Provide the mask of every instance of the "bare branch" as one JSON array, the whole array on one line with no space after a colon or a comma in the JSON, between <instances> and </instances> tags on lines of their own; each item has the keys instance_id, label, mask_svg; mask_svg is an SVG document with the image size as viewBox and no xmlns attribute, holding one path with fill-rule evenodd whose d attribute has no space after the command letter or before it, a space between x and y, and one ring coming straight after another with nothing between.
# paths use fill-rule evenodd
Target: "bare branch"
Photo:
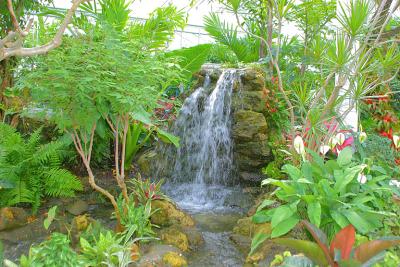
<instances>
[{"instance_id":1,"label":"bare branch","mask_svg":"<svg viewBox=\"0 0 400 267\"><path fill-rule=\"evenodd\" d=\"M27 36L30 29L32 26L33 22L32 18L29 22L25 30L21 29L15 15L14 11L12 7L11 0L7 0L8 6L9 11L12 18L13 24L16 31L10 31L6 37L2 40L0 40L0 61L13 56L17 56L24 57L45 54L54 49L60 46L62 42L62 37L69 24L71 23L73 15L74 15L80 4L86 1L91 1L89 0L73 0L73 3L71 7L68 11L54 38L48 43L44 45L36 47L30 48L23 48L23 39ZM16 38L13 44L7 46L7 42L12 40Z\"/></svg>"}]
</instances>

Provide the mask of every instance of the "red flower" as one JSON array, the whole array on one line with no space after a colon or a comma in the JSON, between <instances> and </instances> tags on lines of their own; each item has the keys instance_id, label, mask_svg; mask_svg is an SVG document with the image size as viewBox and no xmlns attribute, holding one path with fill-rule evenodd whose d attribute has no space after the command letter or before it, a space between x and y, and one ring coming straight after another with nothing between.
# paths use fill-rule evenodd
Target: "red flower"
<instances>
[{"instance_id":1,"label":"red flower","mask_svg":"<svg viewBox=\"0 0 400 267\"><path fill-rule=\"evenodd\" d=\"M383 130L380 132L380 134L382 137L386 137L391 140L393 139L393 130L391 127L388 132L387 132Z\"/></svg>"}]
</instances>

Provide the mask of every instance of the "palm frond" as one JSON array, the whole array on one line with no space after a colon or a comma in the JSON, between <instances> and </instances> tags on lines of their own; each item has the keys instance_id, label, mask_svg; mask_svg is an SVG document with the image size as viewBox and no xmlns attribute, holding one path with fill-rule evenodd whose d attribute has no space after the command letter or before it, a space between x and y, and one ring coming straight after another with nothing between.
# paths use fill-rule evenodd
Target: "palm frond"
<instances>
[{"instance_id":1,"label":"palm frond","mask_svg":"<svg viewBox=\"0 0 400 267\"><path fill-rule=\"evenodd\" d=\"M218 42L230 48L234 53L237 57L239 61L246 62L253 62L258 60L258 55L256 47L256 42L252 38L246 37L239 37L237 28L230 24L224 21L221 21L218 15L214 13L210 13L210 15L205 17L204 22L205 26L205 30Z\"/></svg>"}]
</instances>

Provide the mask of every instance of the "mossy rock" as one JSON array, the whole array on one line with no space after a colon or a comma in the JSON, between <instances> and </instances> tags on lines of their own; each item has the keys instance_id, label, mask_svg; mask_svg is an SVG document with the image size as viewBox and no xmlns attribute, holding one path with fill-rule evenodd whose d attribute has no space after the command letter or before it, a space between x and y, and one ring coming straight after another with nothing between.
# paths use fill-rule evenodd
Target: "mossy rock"
<instances>
[{"instance_id":1,"label":"mossy rock","mask_svg":"<svg viewBox=\"0 0 400 267\"><path fill-rule=\"evenodd\" d=\"M0 210L0 231L12 229L25 225L27 222L28 216L24 209L16 207L5 207Z\"/></svg>"},{"instance_id":2,"label":"mossy rock","mask_svg":"<svg viewBox=\"0 0 400 267\"><path fill-rule=\"evenodd\" d=\"M262 233L267 234L271 234L271 224L269 223L255 224L257 223L252 222L252 217L246 217L238 220L236 225L233 230L233 233L238 234L252 238L255 234Z\"/></svg>"},{"instance_id":3,"label":"mossy rock","mask_svg":"<svg viewBox=\"0 0 400 267\"><path fill-rule=\"evenodd\" d=\"M151 222L159 226L170 226L175 224L182 226L194 226L195 224L194 220L187 214L181 210L173 203L167 200L153 200L152 203L152 208L155 212L151 217Z\"/></svg>"},{"instance_id":4,"label":"mossy rock","mask_svg":"<svg viewBox=\"0 0 400 267\"><path fill-rule=\"evenodd\" d=\"M176 247L185 252L189 250L189 241L187 235L175 227L169 227L171 228L164 229L161 231L160 236L161 240L166 244L175 246Z\"/></svg>"},{"instance_id":5,"label":"mossy rock","mask_svg":"<svg viewBox=\"0 0 400 267\"><path fill-rule=\"evenodd\" d=\"M255 69L251 68L247 68L249 69L245 69L241 76L241 79L243 87L242 89L245 91L262 91L265 86L265 78L264 73L260 70Z\"/></svg>"},{"instance_id":6,"label":"mossy rock","mask_svg":"<svg viewBox=\"0 0 400 267\"><path fill-rule=\"evenodd\" d=\"M254 141L254 138L258 137L257 140L262 140L260 137L265 136L263 140L266 140L266 136L268 126L265 118L263 114L249 110L239 110L234 113L233 137L236 141L243 142L250 142Z\"/></svg>"},{"instance_id":7,"label":"mossy rock","mask_svg":"<svg viewBox=\"0 0 400 267\"><path fill-rule=\"evenodd\" d=\"M243 92L239 92L233 96L232 101L232 106L234 110L241 110L239 109L250 110L256 112L263 113L266 111L265 98L263 91L241 91Z\"/></svg>"},{"instance_id":8,"label":"mossy rock","mask_svg":"<svg viewBox=\"0 0 400 267\"><path fill-rule=\"evenodd\" d=\"M167 252L163 257L163 263L171 267L183 267L188 265L186 260L182 255L175 252Z\"/></svg>"}]
</instances>

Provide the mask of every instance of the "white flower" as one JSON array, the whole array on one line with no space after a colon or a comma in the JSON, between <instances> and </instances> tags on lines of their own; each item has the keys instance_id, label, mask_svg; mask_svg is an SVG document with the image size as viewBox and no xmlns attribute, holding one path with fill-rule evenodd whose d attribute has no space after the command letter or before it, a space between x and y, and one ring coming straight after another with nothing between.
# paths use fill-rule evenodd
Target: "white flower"
<instances>
[{"instance_id":1,"label":"white flower","mask_svg":"<svg viewBox=\"0 0 400 267\"><path fill-rule=\"evenodd\" d=\"M320 148L320 152L322 155L326 155L330 149L330 146L325 145L321 145Z\"/></svg>"},{"instance_id":2,"label":"white flower","mask_svg":"<svg viewBox=\"0 0 400 267\"><path fill-rule=\"evenodd\" d=\"M343 145L344 141L345 143L346 138L344 134L342 133L338 133L336 136L337 141L339 145Z\"/></svg>"},{"instance_id":3,"label":"white flower","mask_svg":"<svg viewBox=\"0 0 400 267\"><path fill-rule=\"evenodd\" d=\"M294 140L294 148L298 154L303 155L305 152L304 144L303 140L301 136L296 136L296 138Z\"/></svg>"},{"instance_id":4,"label":"white flower","mask_svg":"<svg viewBox=\"0 0 400 267\"><path fill-rule=\"evenodd\" d=\"M365 184L367 182L367 178L363 173L359 173L357 179L357 181L361 184Z\"/></svg>"},{"instance_id":5,"label":"white flower","mask_svg":"<svg viewBox=\"0 0 400 267\"><path fill-rule=\"evenodd\" d=\"M389 185L399 187L400 189L400 181L395 180L391 180L389 183Z\"/></svg>"},{"instance_id":6,"label":"white flower","mask_svg":"<svg viewBox=\"0 0 400 267\"><path fill-rule=\"evenodd\" d=\"M329 147L332 149L337 145L338 141L336 137L331 137L328 142Z\"/></svg>"},{"instance_id":7,"label":"white flower","mask_svg":"<svg viewBox=\"0 0 400 267\"><path fill-rule=\"evenodd\" d=\"M364 132L360 132L359 137L359 142L361 143L365 142L365 141L367 138L367 134Z\"/></svg>"},{"instance_id":8,"label":"white flower","mask_svg":"<svg viewBox=\"0 0 400 267\"><path fill-rule=\"evenodd\" d=\"M396 135L393 135L393 141L395 148L400 148L400 136Z\"/></svg>"}]
</instances>

